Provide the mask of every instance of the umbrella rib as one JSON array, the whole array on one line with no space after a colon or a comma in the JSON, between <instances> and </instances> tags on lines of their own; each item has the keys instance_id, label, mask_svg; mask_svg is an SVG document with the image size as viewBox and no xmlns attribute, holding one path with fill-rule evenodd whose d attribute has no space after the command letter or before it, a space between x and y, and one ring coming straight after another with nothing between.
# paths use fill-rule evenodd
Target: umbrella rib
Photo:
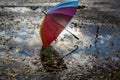
<instances>
[{"instance_id":1,"label":"umbrella rib","mask_svg":"<svg viewBox=\"0 0 120 80\"><path fill-rule=\"evenodd\" d=\"M53 20L60 25L61 25L62 28L65 28L66 31L68 32L78 40L80 39L74 34L68 30L66 28L56 21L52 18L51 19Z\"/></svg>"}]
</instances>

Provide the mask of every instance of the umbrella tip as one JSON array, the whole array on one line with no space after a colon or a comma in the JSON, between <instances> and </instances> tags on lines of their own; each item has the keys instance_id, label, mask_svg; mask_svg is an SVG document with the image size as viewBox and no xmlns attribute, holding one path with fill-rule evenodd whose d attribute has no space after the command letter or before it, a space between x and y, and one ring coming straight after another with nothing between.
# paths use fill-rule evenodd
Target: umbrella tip
<instances>
[{"instance_id":1,"label":"umbrella tip","mask_svg":"<svg viewBox=\"0 0 120 80\"><path fill-rule=\"evenodd\" d=\"M44 11L41 12L44 13L46 15L48 14Z\"/></svg>"}]
</instances>

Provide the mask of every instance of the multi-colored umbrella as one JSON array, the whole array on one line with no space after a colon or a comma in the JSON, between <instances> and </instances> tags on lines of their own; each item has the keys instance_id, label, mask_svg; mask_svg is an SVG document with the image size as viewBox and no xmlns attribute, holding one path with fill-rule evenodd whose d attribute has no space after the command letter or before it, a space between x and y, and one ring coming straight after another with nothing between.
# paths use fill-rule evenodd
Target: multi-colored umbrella
<instances>
[{"instance_id":1,"label":"multi-colored umbrella","mask_svg":"<svg viewBox=\"0 0 120 80\"><path fill-rule=\"evenodd\" d=\"M51 9L47 12L43 21L41 25L40 32L41 37L43 45L43 49L44 48L48 46L55 40L56 40L56 39L59 35L64 29L67 25L74 15L78 6L78 0L66 0L62 2Z\"/></svg>"}]
</instances>

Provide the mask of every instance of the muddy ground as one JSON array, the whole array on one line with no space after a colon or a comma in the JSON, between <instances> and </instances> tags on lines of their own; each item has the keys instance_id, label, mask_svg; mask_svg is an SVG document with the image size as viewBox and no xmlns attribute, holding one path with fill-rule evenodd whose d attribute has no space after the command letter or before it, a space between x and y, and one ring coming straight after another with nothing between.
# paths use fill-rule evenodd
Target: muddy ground
<instances>
[{"instance_id":1,"label":"muddy ground","mask_svg":"<svg viewBox=\"0 0 120 80\"><path fill-rule=\"evenodd\" d=\"M69 41L69 37L75 43L80 45L80 49L74 53L82 53L77 61L69 61L69 64L65 63L67 64L69 69L58 72L52 72L50 73L46 72L41 64L39 55L40 51L41 45L42 44L40 40L39 31L40 22L43 18L44 14L39 11L39 8L35 10L32 10L32 9L28 7L24 7L26 11L20 12L22 11L14 11L14 8L5 7L5 2L6 3L9 4L9 1L4 2L1 2L4 0L0 0L0 5L1 3L4 7L0 7L0 80L119 80L120 78L120 41L119 43L120 37L119 38L120 32L120 1L118 0L82 0L79 2L80 6L77 10L77 12L72 21L72 22L77 24L76 28L73 28L80 34L76 35L79 36L81 41L83 42L83 45L79 44L82 42L76 41L72 36L72 38L68 36L64 39L64 43L53 43L52 45L57 49L59 53L70 51L71 51L72 48L67 46L73 46ZM68 48L62 48L58 45L57 44L65 45ZM100 54L107 54L104 57ZM73 58L76 57L76 54L71 57ZM44 7L42 7L43 10L48 8ZM89 39L93 39L92 43ZM27 2L26 0L26 3L33 3L31 2ZM77 66L75 63L78 61ZM14 5L11 2L10 5ZM36 3L35 0L34 3ZM18 3L21 4L21 2ZM68 44L65 43L68 42ZM70 63L73 62L73 64ZM17 5L17 0L16 3Z\"/></svg>"}]
</instances>

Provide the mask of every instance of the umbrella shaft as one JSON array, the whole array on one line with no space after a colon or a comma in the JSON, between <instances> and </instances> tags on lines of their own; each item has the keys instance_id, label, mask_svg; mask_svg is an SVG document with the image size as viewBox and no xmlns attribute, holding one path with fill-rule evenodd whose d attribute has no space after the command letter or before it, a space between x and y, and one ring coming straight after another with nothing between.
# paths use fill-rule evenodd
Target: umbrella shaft
<instances>
[{"instance_id":1,"label":"umbrella shaft","mask_svg":"<svg viewBox=\"0 0 120 80\"><path fill-rule=\"evenodd\" d=\"M66 28L65 30L75 37L78 41L79 39L79 38L68 30Z\"/></svg>"},{"instance_id":2,"label":"umbrella shaft","mask_svg":"<svg viewBox=\"0 0 120 80\"><path fill-rule=\"evenodd\" d=\"M44 11L41 12L44 13L46 15L48 14Z\"/></svg>"}]
</instances>

